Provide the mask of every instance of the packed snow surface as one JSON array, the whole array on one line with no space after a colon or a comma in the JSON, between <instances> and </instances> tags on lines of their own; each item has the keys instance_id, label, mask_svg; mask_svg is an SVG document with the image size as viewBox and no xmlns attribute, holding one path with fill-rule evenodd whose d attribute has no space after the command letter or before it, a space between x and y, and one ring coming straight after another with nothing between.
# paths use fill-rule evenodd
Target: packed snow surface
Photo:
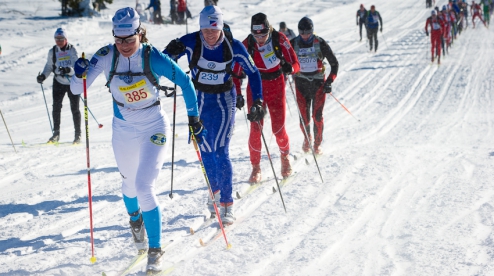
<instances>
[{"instance_id":1,"label":"packed snow surface","mask_svg":"<svg viewBox=\"0 0 494 276\"><path fill-rule=\"evenodd\" d=\"M209 240L216 232L214 225L190 235L188 229L199 227L207 214L206 207L207 188L193 146L187 143L187 117L180 90L177 102L173 199L169 198L171 179L171 145L156 186L163 213L163 241L175 240L166 250L165 267L172 267L171 275L494 275L494 81L494 33L480 24L474 29L470 26L456 41L439 66L430 63L430 42L423 29L430 12L421 1L372 1L383 18L384 26L377 53L369 53L365 41L360 42L354 16L361 1L317 0L306 1L292 0L265 1L243 0L220 0L219 4L235 38L243 40L249 32L251 15L263 11L276 29L282 20L297 33L297 20L307 15L313 19L316 33L328 41L341 65L332 93L352 114L347 113L329 94L326 98L323 155L317 158L322 181L312 155L302 155L303 135L299 127L298 113L291 89L286 87L288 108L286 124L296 173L282 191L287 210L285 214L279 194L271 192L275 182L264 148L262 163L263 184L251 194L235 203L237 221L226 234L232 248L228 250L222 236L206 247L199 246L199 239ZM35 78L46 62L49 49L54 45L53 32L63 25L67 30L69 42L90 58L100 47L112 42L111 17L118 8L135 5L135 0L117 0L101 13L90 18L61 18L59 0L1 0L0 5L0 108L15 145L15 153L4 125L0 128L0 275L114 275L128 264L135 253L121 192L121 177L116 166L111 145L112 99L104 85L105 77L101 75L88 91L88 106L102 127L89 115L90 167L96 264L90 264L91 251L85 138L81 145L71 146L74 133L68 98L62 110L61 143L58 147L43 145L51 135L44 96L51 114L52 75L43 83L44 95ZM245 191L251 168L247 141L249 132L243 111L238 111L230 152L234 168L234 191ZM188 0L193 16L188 25L146 25L151 43L162 50L171 40L198 29L198 15L203 6L203 0ZM267 117L264 130L276 173L280 175L279 152ZM164 97L164 107L171 119L173 111L173 99ZM131 271L130 275L144 275L142 266ZM162 1L163 15L169 14L168 1ZM184 58L178 62L184 70L188 67ZM440 0L440 7L448 1Z\"/></svg>"}]
</instances>

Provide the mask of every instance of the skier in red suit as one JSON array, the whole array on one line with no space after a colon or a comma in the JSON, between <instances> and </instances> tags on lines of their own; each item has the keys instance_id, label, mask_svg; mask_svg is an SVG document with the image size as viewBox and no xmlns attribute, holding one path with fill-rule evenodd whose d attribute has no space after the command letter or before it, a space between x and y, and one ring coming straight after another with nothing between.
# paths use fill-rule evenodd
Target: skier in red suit
<instances>
[{"instance_id":1,"label":"skier in red suit","mask_svg":"<svg viewBox=\"0 0 494 276\"><path fill-rule=\"evenodd\" d=\"M438 59L438 64L440 64L441 48L441 36L443 32L444 27L444 23L439 18L437 15L435 10L434 9L431 13L431 17L427 18L425 29L426 35L429 36L429 25L431 29L430 33L431 41L431 62L434 62L435 55L437 54Z\"/></svg>"},{"instance_id":2,"label":"skier in red suit","mask_svg":"<svg viewBox=\"0 0 494 276\"><path fill-rule=\"evenodd\" d=\"M272 131L275 136L281 155L281 174L283 178L290 176L292 172L291 166L288 157L290 148L289 143L289 138L285 129L286 106L285 79L285 75L288 74L298 73L300 66L297 57L287 37L283 33L275 31L269 23L266 15L262 13L258 13L252 17L251 24L251 33L243 42L253 60L261 75L263 91L264 105L268 107L271 119ZM253 168L249 182L256 183L261 180L260 164L262 143L261 142L261 128L264 122L261 120L259 126L258 122L251 122L251 127L249 139L249 144L250 158ZM237 91L237 108L241 109L243 106L243 97L241 93L241 83L239 79L234 79ZM250 84L247 87L247 104L249 111L253 103L250 90ZM236 64L234 70L234 74L241 75L242 68Z\"/></svg>"}]
</instances>

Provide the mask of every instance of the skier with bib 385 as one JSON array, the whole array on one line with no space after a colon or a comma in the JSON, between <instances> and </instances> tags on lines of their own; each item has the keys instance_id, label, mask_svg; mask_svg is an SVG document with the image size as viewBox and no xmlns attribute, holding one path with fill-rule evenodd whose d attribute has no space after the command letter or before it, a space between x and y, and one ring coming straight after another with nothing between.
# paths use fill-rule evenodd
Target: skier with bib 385
<instances>
[{"instance_id":1,"label":"skier with bib 385","mask_svg":"<svg viewBox=\"0 0 494 276\"><path fill-rule=\"evenodd\" d=\"M147 42L144 30L140 25L139 16L134 9L127 7L117 11L112 19L114 43L99 49L90 61L80 58L75 65L75 76L71 81L71 89L76 96L83 92L83 75L87 73L87 86L91 85L102 72L107 76L107 84L113 97L113 126L112 145L119 172L122 177L122 186L123 200L130 218L130 225L135 244L142 255L148 250L148 259L147 270L152 273L161 270L164 251L161 248L162 215L158 200L155 194L154 186L165 159L170 129L168 118L160 103L158 85L159 77L164 76L182 88L190 124L199 142L206 133L200 121L195 90L192 82L186 73L182 71L178 65Z\"/></svg>"},{"instance_id":2,"label":"skier with bib 385","mask_svg":"<svg viewBox=\"0 0 494 276\"><path fill-rule=\"evenodd\" d=\"M79 107L79 96L73 95L70 91L70 86L69 77L72 77L74 73L73 65L78 58L76 50L72 44L68 43L67 38L67 31L62 28L58 28L55 32L54 37L56 45L48 51L48 57L43 72L37 76L37 82L41 84L52 72L54 73L52 95L53 93L53 109L52 114L54 123L52 137L49 138L48 143L55 143L59 141L60 135L61 113L62 105L65 94L68 96L73 119L74 127L75 131L74 144L79 144L81 137L81 115Z\"/></svg>"},{"instance_id":3,"label":"skier with bib 385","mask_svg":"<svg viewBox=\"0 0 494 276\"><path fill-rule=\"evenodd\" d=\"M289 159L289 154L290 150L289 139L285 129L286 107L285 78L284 74L290 74L299 72L299 63L296 55L288 40L284 34L273 29L264 13L258 13L251 17L251 33L243 42L244 46L246 47L261 75L264 103L264 107L268 107L271 120L271 127L280 150L281 166L281 174L284 179L291 175L292 171ZM252 172L248 182L253 183L257 183L261 181L261 170L260 166L262 145L261 140L261 133L264 123L262 119L260 122L252 122L248 142L252 167ZM247 88L247 105L249 111L254 103L251 94L250 85ZM237 96L243 98L241 91L241 82L236 78L234 81L236 86ZM237 64L234 69L234 73L238 75L242 74L242 68ZM240 110L244 105L239 105L237 101L237 106Z\"/></svg>"},{"instance_id":4,"label":"skier with bib 385","mask_svg":"<svg viewBox=\"0 0 494 276\"><path fill-rule=\"evenodd\" d=\"M220 213L223 223L228 225L234 222L232 189L233 171L229 153L229 149L235 118L237 96L232 80L234 63L239 63L248 77L252 95L254 112L251 108L248 118L252 121L260 121L264 115L262 94L261 77L258 70L250 59L249 55L241 42L232 38L229 27L223 23L223 15L221 9L216 6L207 6L200 12L200 31L194 32L173 40L166 46L164 53L177 59L186 54L188 59L195 88L197 92L200 117L208 131L203 144L200 149L205 169L216 201L220 201ZM214 204L208 195L208 208L213 217L215 213Z\"/></svg>"},{"instance_id":5,"label":"skier with bib 385","mask_svg":"<svg viewBox=\"0 0 494 276\"><path fill-rule=\"evenodd\" d=\"M296 88L297 102L303 121L299 122L304 137L307 135L302 147L303 151L307 153L311 149L310 116L314 121L314 143L313 148L315 154L322 154L321 144L323 140L323 134L324 124L323 111L326 97L326 93L331 93L332 86L331 86L337 75L339 66L338 61L328 43L322 38L314 34L314 26L312 20L307 17L303 17L299 22L298 27L299 35L290 41L300 63L300 71L294 77ZM331 67L331 71L326 80L323 59L326 59Z\"/></svg>"},{"instance_id":6,"label":"skier with bib 385","mask_svg":"<svg viewBox=\"0 0 494 276\"><path fill-rule=\"evenodd\" d=\"M373 43L375 46L373 51L377 52L378 46L378 41L377 34L379 29L382 34L383 25L382 20L382 19L379 12L377 11L376 10L374 5L372 5L370 10L367 13L365 17L365 22L368 33L369 44L370 46L370 51L372 51L373 47Z\"/></svg>"}]
</instances>

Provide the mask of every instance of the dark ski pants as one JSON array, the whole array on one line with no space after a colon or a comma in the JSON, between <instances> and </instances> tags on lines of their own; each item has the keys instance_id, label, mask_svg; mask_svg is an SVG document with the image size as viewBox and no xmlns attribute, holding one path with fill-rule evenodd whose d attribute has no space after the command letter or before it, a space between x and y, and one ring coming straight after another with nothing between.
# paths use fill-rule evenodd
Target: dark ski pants
<instances>
[{"instance_id":1,"label":"dark ski pants","mask_svg":"<svg viewBox=\"0 0 494 276\"><path fill-rule=\"evenodd\" d=\"M368 37L369 41L370 49L372 52L373 44L375 45L375 51L377 51L378 47L378 40L377 38L378 28L372 29L373 28L368 28ZM376 43L373 43L374 42Z\"/></svg>"},{"instance_id":2,"label":"dark ski pants","mask_svg":"<svg viewBox=\"0 0 494 276\"><path fill-rule=\"evenodd\" d=\"M362 20L360 21L359 22L359 29L360 39L362 39L362 31L363 25L366 30L367 33L367 28L365 28L365 24L363 20ZM367 34L366 34L367 36L369 35Z\"/></svg>"},{"instance_id":3,"label":"dark ski pants","mask_svg":"<svg viewBox=\"0 0 494 276\"><path fill-rule=\"evenodd\" d=\"M314 79L311 81L305 78L299 77L295 77L297 103L299 107L303 120L300 125L302 131L305 138L304 129L310 137L310 120L311 114L314 121L314 146L319 146L323 139L323 130L324 126L323 111L325 103L326 95L323 90L324 79Z\"/></svg>"},{"instance_id":4,"label":"dark ski pants","mask_svg":"<svg viewBox=\"0 0 494 276\"><path fill-rule=\"evenodd\" d=\"M60 132L61 112L63 100L66 93L67 93L70 103L73 120L74 125L75 133L81 133L81 114L79 108L79 95L74 95L70 90L70 85L66 85L60 84L54 77L53 84L53 110L52 114L54 123L54 132Z\"/></svg>"}]
</instances>

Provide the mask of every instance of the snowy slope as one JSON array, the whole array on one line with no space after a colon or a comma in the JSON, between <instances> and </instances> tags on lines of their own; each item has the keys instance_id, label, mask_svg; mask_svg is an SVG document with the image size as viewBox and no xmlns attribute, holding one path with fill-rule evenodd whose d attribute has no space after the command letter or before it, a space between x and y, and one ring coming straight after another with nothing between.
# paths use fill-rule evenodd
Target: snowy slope
<instances>
[{"instance_id":1,"label":"snowy slope","mask_svg":"<svg viewBox=\"0 0 494 276\"><path fill-rule=\"evenodd\" d=\"M340 71L333 87L334 94L360 122L351 116L330 96L326 98L324 155L317 159L324 182L320 178L311 155L307 156L309 167L299 158L295 180L281 190L288 210L285 214L278 194L270 194L275 183L265 153L262 161L264 184L246 198L235 202L240 221L226 234L233 247L228 251L221 237L206 248L200 248L198 239L213 235L212 228L188 236L189 228L199 226L204 218L207 190L193 147L187 143L186 114L182 98L178 97L174 182L174 197L170 200L171 150L159 178L158 195L163 211L163 240L176 240L166 251L168 267L176 263L172 275L494 275L494 144L494 101L492 76L494 72L494 33L480 25L461 34L440 66L429 64L430 46L422 28L429 13L422 1L396 1L376 0L365 5L375 4L384 21L384 32L379 34L379 51L375 54L368 53L365 42L359 42L354 16L360 2L331 0L296 1L219 0L235 38L242 40L249 32L250 16L262 10L275 27L282 21L296 31L298 19L308 14L314 21L316 33L328 40L340 63ZM63 144L58 147L41 145L51 136L42 90L35 78L46 62L47 52L53 44L53 32L59 25L67 28L70 42L90 57L102 46L112 41L110 20L116 9L135 5L135 0L118 0L95 18L58 18L59 2L55 0L2 0L0 4L0 107L17 149L15 154L4 126L0 128L0 275L101 275L102 270L112 276L127 264L135 252L120 191L121 183L111 147L111 100L101 76L88 91L89 108L103 126L100 130L90 115L90 148L96 264L89 263L91 254L85 145L75 146ZM248 132L243 111L239 111L230 153L234 166L234 191L245 188L251 170L247 145ZM293 153L300 157L303 139L291 90L287 87L289 110L286 124ZM172 39L185 34L185 26L157 26L146 24L151 43L161 49ZM73 141L73 129L68 99L62 110L61 142ZM267 119L265 133L277 174L280 166L279 154ZM198 14L203 6L203 0L188 0L193 17L189 32L198 30ZM51 111L51 78L43 84L46 100ZM172 114L172 100L165 99L165 108ZM167 1L163 1L163 15L168 13ZM144 275L135 269L132 275Z\"/></svg>"}]
</instances>

